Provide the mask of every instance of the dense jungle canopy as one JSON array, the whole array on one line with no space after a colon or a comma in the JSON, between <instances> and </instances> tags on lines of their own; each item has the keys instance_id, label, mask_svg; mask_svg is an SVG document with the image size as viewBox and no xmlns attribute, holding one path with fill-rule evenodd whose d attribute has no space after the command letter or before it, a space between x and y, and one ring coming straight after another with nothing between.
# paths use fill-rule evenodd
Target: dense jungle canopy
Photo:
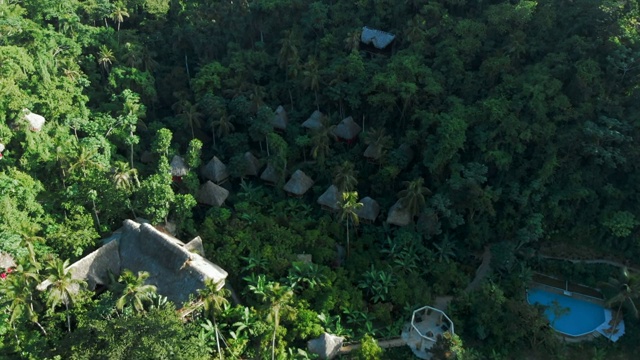
<instances>
[{"instance_id":1,"label":"dense jungle canopy","mask_svg":"<svg viewBox=\"0 0 640 360\"><path fill-rule=\"evenodd\" d=\"M585 264L545 258L604 259L636 268L640 254L640 149L636 140L640 135L640 8L637 0L353 0L0 0L0 251L4 260L0 285L0 359L308 359L307 342L326 331L364 345L343 359L410 359L413 355L408 347L380 350L372 339L398 336L415 308L435 303L437 297L454 296L447 310L459 337L439 343L433 359L631 359L637 354L639 329L633 304L640 294L636 276L619 280L620 267L601 264ZM117 273L109 286L94 294L73 278L65 267L94 250L127 219L142 218L186 241L200 235L207 258L227 270L234 297L210 285L195 296L206 304L186 322L145 280L149 274ZM571 345L557 339L540 309L526 304L525 289L536 272L603 289L611 307L625 314L626 335L614 344L605 339ZM396 38L382 50L361 42L363 26L393 34ZM482 283L469 289L484 252L491 254L490 270ZM368 221L358 207L365 196L377 201L382 213ZM301 197L289 197L282 187L300 169L307 176L287 192L303 192ZM360 130L352 139L340 134L341 120L349 117ZM205 202L198 190L209 180L218 183L213 197ZM337 199L322 208L316 200L332 185ZM271 169L269 184L258 177L266 165ZM301 126L317 110L313 129ZM35 114L45 117L44 125L29 121ZM610 294L605 283L619 286ZM215 157L211 170L201 171ZM47 289L36 286L48 278Z\"/></svg>"}]
</instances>

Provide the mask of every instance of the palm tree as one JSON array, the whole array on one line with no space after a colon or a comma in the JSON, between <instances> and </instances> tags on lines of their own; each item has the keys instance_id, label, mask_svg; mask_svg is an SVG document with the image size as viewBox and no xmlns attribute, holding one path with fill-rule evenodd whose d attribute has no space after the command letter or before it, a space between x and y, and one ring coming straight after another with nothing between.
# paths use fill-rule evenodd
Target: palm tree
<instances>
[{"instance_id":1,"label":"palm tree","mask_svg":"<svg viewBox=\"0 0 640 360\"><path fill-rule=\"evenodd\" d=\"M183 121L187 125L191 128L192 139L195 138L194 129L194 125L198 128L201 126L200 121L202 114L198 112L196 104L192 104L186 100L182 106L182 110L179 116Z\"/></svg>"},{"instance_id":2,"label":"palm tree","mask_svg":"<svg viewBox=\"0 0 640 360\"><path fill-rule=\"evenodd\" d=\"M235 126L232 122L233 119L235 119L235 115L228 115L226 112L216 120L211 123L211 127L213 134L213 141L215 146L216 133L220 137L228 135L235 130Z\"/></svg>"},{"instance_id":3,"label":"palm tree","mask_svg":"<svg viewBox=\"0 0 640 360\"><path fill-rule=\"evenodd\" d=\"M101 45L99 49L98 56L98 63L102 66L106 73L108 73L110 67L113 63L115 61L115 57L112 50L111 50L105 45Z\"/></svg>"},{"instance_id":4,"label":"palm tree","mask_svg":"<svg viewBox=\"0 0 640 360\"><path fill-rule=\"evenodd\" d=\"M318 111L319 109L318 92L320 84L320 75L319 66L318 62L315 57L311 57L304 66L303 74L304 76L304 85L305 89L309 89L314 91L315 97L315 101Z\"/></svg>"},{"instance_id":5,"label":"palm tree","mask_svg":"<svg viewBox=\"0 0 640 360\"><path fill-rule=\"evenodd\" d=\"M334 179L333 184L338 188L339 192L346 192L353 191L358 183L357 178L358 172L354 169L354 164L348 161L344 161L343 163L334 170Z\"/></svg>"},{"instance_id":6,"label":"palm tree","mask_svg":"<svg viewBox=\"0 0 640 360\"><path fill-rule=\"evenodd\" d=\"M421 210L425 203L425 194L431 194L431 192L428 188L423 186L424 182L424 179L420 177L411 181L405 181L403 184L405 185L406 189L399 192L398 195L400 197L401 205L408 211L412 218L416 216Z\"/></svg>"},{"instance_id":7,"label":"palm tree","mask_svg":"<svg viewBox=\"0 0 640 360\"><path fill-rule=\"evenodd\" d=\"M393 141L391 136L387 135L385 128L380 128L376 129L372 129L366 133L365 139L365 143L373 148L375 152L372 157L373 159L377 160L381 158L392 145Z\"/></svg>"},{"instance_id":8,"label":"palm tree","mask_svg":"<svg viewBox=\"0 0 640 360\"><path fill-rule=\"evenodd\" d=\"M631 275L626 267L622 270L621 278L610 278L606 283L602 284L618 292L606 302L608 306L611 306L618 305L618 306L614 320L612 330L616 328L621 320L621 311L624 304L629 309L634 317L638 318L640 314L635 302L640 296L640 278L636 275ZM614 334L613 330L610 334Z\"/></svg>"},{"instance_id":9,"label":"palm tree","mask_svg":"<svg viewBox=\"0 0 640 360\"><path fill-rule=\"evenodd\" d=\"M113 171L112 179L117 189L131 189L136 186L140 186L137 169L131 168L127 162L123 161L116 161Z\"/></svg>"},{"instance_id":10,"label":"palm tree","mask_svg":"<svg viewBox=\"0 0 640 360\"><path fill-rule=\"evenodd\" d=\"M451 258L456 258L455 249L455 243L451 241L447 233L443 238L440 243L435 243L433 244L437 251L435 253L437 257L439 262L443 262L449 263Z\"/></svg>"},{"instance_id":11,"label":"palm tree","mask_svg":"<svg viewBox=\"0 0 640 360\"><path fill-rule=\"evenodd\" d=\"M127 304L132 305L136 311L140 312L144 311L144 302L152 300L153 295L157 290L156 286L144 284L146 280L149 276L149 273L144 271L138 272L137 276L130 270L126 269L120 276L119 281L124 283L125 287L121 296L116 302L116 308L121 311Z\"/></svg>"},{"instance_id":12,"label":"palm tree","mask_svg":"<svg viewBox=\"0 0 640 360\"><path fill-rule=\"evenodd\" d=\"M358 202L358 193L355 191L351 192L345 192L341 195L343 196L339 211L339 219L346 222L347 251L347 256L349 256L350 251L350 247L349 226L350 220L356 227L359 223L359 218L356 211L364 205L360 202Z\"/></svg>"},{"instance_id":13,"label":"palm tree","mask_svg":"<svg viewBox=\"0 0 640 360\"><path fill-rule=\"evenodd\" d=\"M39 322L38 317L38 310L40 305L35 294L36 284L40 283L40 277L38 272L39 268L30 263L28 267L23 267L23 265L18 265L13 271L11 276L6 278L0 288L2 296L0 296L0 306L6 306L9 311L9 325L14 326L16 321L25 316L33 323L37 325L44 335L47 336L47 332Z\"/></svg>"},{"instance_id":14,"label":"palm tree","mask_svg":"<svg viewBox=\"0 0 640 360\"><path fill-rule=\"evenodd\" d=\"M333 132L335 125L331 126L325 126L319 129L313 131L311 139L312 148L311 149L311 154L314 159L318 159L319 163L323 166L327 155L331 149L331 140L336 138Z\"/></svg>"},{"instance_id":15,"label":"palm tree","mask_svg":"<svg viewBox=\"0 0 640 360\"><path fill-rule=\"evenodd\" d=\"M69 263L68 259L64 261L58 258L53 258L48 264L46 269L49 273L47 280L47 284L45 288L48 290L48 296L47 301L52 310L57 306L61 304L65 306L66 312L68 332L71 332L70 316L69 311L69 305L72 304L79 290L82 286L86 286L85 282L81 280L73 278L71 273L68 268Z\"/></svg>"},{"instance_id":16,"label":"palm tree","mask_svg":"<svg viewBox=\"0 0 640 360\"><path fill-rule=\"evenodd\" d=\"M258 287L254 287L254 292L262 297L262 299L270 304L270 314L269 319L274 323L274 328L272 338L272 360L275 360L275 342L277 331L279 324L280 314L282 310L289 310L289 304L293 298L293 292L291 288L282 285L276 282L268 282L264 288Z\"/></svg>"},{"instance_id":17,"label":"palm tree","mask_svg":"<svg viewBox=\"0 0 640 360\"><path fill-rule=\"evenodd\" d=\"M205 288L198 291L199 294L202 298L204 305L205 316L213 320L217 348L220 359L222 359L222 353L220 348L219 335L216 318L216 314L220 312L224 307L228 306L229 303L226 297L230 296L230 291L221 287L219 282L215 282L211 279L205 279Z\"/></svg>"},{"instance_id":18,"label":"palm tree","mask_svg":"<svg viewBox=\"0 0 640 360\"><path fill-rule=\"evenodd\" d=\"M122 22L123 22L125 17L127 18L130 16L127 10L121 2L118 2L114 4L113 10L110 15L111 19L115 22L117 23L117 30L119 33L120 26Z\"/></svg>"},{"instance_id":19,"label":"palm tree","mask_svg":"<svg viewBox=\"0 0 640 360\"><path fill-rule=\"evenodd\" d=\"M360 43L361 37L361 30L355 30L351 32L350 32L344 40L345 48L347 51L351 52L359 50Z\"/></svg>"}]
</instances>

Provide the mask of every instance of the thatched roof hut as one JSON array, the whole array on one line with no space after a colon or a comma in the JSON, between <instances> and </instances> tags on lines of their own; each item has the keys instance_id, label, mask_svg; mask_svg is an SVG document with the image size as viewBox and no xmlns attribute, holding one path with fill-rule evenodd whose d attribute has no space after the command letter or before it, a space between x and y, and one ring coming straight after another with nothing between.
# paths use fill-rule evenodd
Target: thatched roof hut
<instances>
[{"instance_id":1,"label":"thatched roof hut","mask_svg":"<svg viewBox=\"0 0 640 360\"><path fill-rule=\"evenodd\" d=\"M362 30L361 35L361 42L365 44L373 46L377 49L381 50L385 48L391 44L395 38L395 35L382 31L370 28L365 26Z\"/></svg>"},{"instance_id":2,"label":"thatched roof hut","mask_svg":"<svg viewBox=\"0 0 640 360\"><path fill-rule=\"evenodd\" d=\"M200 203L216 207L222 206L229 195L229 191L226 189L208 180L206 183L201 186L196 196L196 200Z\"/></svg>"},{"instance_id":3,"label":"thatched roof hut","mask_svg":"<svg viewBox=\"0 0 640 360\"><path fill-rule=\"evenodd\" d=\"M403 208L400 199L390 208L386 222L392 224L399 226L406 226L411 222L412 218L410 214L407 209Z\"/></svg>"},{"instance_id":4,"label":"thatched roof hut","mask_svg":"<svg viewBox=\"0 0 640 360\"><path fill-rule=\"evenodd\" d=\"M351 116L349 116L341 121L335 128L333 132L337 137L348 141L353 139L361 132L361 127L355 122Z\"/></svg>"},{"instance_id":5,"label":"thatched roof hut","mask_svg":"<svg viewBox=\"0 0 640 360\"><path fill-rule=\"evenodd\" d=\"M17 265L16 264L13 258L10 254L2 252L0 252L0 271L15 267Z\"/></svg>"},{"instance_id":6,"label":"thatched roof hut","mask_svg":"<svg viewBox=\"0 0 640 360\"><path fill-rule=\"evenodd\" d=\"M288 119L287 114L284 108L280 105L276 109L274 118L272 120L272 124L274 128L281 130L286 130Z\"/></svg>"},{"instance_id":7,"label":"thatched roof hut","mask_svg":"<svg viewBox=\"0 0 640 360\"><path fill-rule=\"evenodd\" d=\"M331 185L317 200L317 203L321 205L324 209L336 211L340 209L340 205L339 204L341 195L338 189L335 185Z\"/></svg>"},{"instance_id":8,"label":"thatched roof hut","mask_svg":"<svg viewBox=\"0 0 640 360\"><path fill-rule=\"evenodd\" d=\"M283 187L284 190L290 194L296 196L301 196L308 191L311 186L313 185L314 181L309 177L301 170L296 170L298 171L294 172L289 180Z\"/></svg>"},{"instance_id":9,"label":"thatched roof hut","mask_svg":"<svg viewBox=\"0 0 640 360\"><path fill-rule=\"evenodd\" d=\"M320 359L332 359L337 356L344 341L344 338L324 332L320 337L308 341L307 346L309 352L313 353L318 355Z\"/></svg>"},{"instance_id":10,"label":"thatched roof hut","mask_svg":"<svg viewBox=\"0 0 640 360\"><path fill-rule=\"evenodd\" d=\"M369 197L365 197L359 201L364 205L355 211L358 216L361 220L373 222L376 220L380 212L380 207L378 203L373 199Z\"/></svg>"},{"instance_id":11,"label":"thatched roof hut","mask_svg":"<svg viewBox=\"0 0 640 360\"><path fill-rule=\"evenodd\" d=\"M301 124L301 126L306 128L308 129L315 130L323 128L324 126L322 123L322 119L323 115L320 111L316 110L312 114L308 119Z\"/></svg>"},{"instance_id":12,"label":"thatched roof hut","mask_svg":"<svg viewBox=\"0 0 640 360\"><path fill-rule=\"evenodd\" d=\"M244 175L247 176L257 176L261 167L260 161L250 152L248 150L244 155L244 157L246 165Z\"/></svg>"},{"instance_id":13,"label":"thatched roof hut","mask_svg":"<svg viewBox=\"0 0 640 360\"><path fill-rule=\"evenodd\" d=\"M113 273L116 278L123 270L128 269L135 273L146 270L150 275L146 282L156 286L158 293L166 297L180 308L188 299L191 294L196 294L198 289L204 288L205 279L211 279L222 287L228 274L223 269L209 261L199 254L190 250L199 247L193 243L197 238L186 244L171 236L161 232L149 224L140 224L130 220L125 220L120 236L68 267L74 279L83 280L87 282L89 289L94 290L97 285L105 285L109 283L109 272ZM45 289L51 284L47 280L37 286L39 290Z\"/></svg>"},{"instance_id":14,"label":"thatched roof hut","mask_svg":"<svg viewBox=\"0 0 640 360\"><path fill-rule=\"evenodd\" d=\"M29 129L32 131L37 131L35 132L41 131L44 124L46 120L43 116L33 113L30 110L25 108L23 111L24 116L25 120L29 123Z\"/></svg>"},{"instance_id":15,"label":"thatched roof hut","mask_svg":"<svg viewBox=\"0 0 640 360\"><path fill-rule=\"evenodd\" d=\"M278 173L275 167L274 167L270 164L268 164L264 171L262 173L260 177L260 179L261 179L269 183L273 184L277 183L279 178Z\"/></svg>"},{"instance_id":16,"label":"thatched roof hut","mask_svg":"<svg viewBox=\"0 0 640 360\"><path fill-rule=\"evenodd\" d=\"M215 155L204 167L202 171L203 176L208 179L218 184L222 183L228 179L229 173L225 164L218 158Z\"/></svg>"},{"instance_id":17,"label":"thatched roof hut","mask_svg":"<svg viewBox=\"0 0 640 360\"><path fill-rule=\"evenodd\" d=\"M189 171L189 170L185 163L183 158L177 155L175 155L172 159L171 164L170 162L171 170L171 175L175 177L182 177L187 175Z\"/></svg>"},{"instance_id":18,"label":"thatched roof hut","mask_svg":"<svg viewBox=\"0 0 640 360\"><path fill-rule=\"evenodd\" d=\"M374 143L372 143L365 149L364 156L365 157L370 160L379 160L382 155L382 147Z\"/></svg>"}]
</instances>

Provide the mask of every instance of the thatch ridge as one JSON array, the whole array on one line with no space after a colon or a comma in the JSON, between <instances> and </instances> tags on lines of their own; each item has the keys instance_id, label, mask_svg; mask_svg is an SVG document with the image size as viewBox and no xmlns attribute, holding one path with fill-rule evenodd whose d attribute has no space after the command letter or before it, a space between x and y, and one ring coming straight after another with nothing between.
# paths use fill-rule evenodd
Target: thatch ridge
<instances>
[{"instance_id":1,"label":"thatch ridge","mask_svg":"<svg viewBox=\"0 0 640 360\"><path fill-rule=\"evenodd\" d=\"M205 256L205 254L202 240L199 235L186 244L185 243L184 248L189 252L198 254L202 256Z\"/></svg>"},{"instance_id":2,"label":"thatch ridge","mask_svg":"<svg viewBox=\"0 0 640 360\"><path fill-rule=\"evenodd\" d=\"M333 131L334 135L342 139L347 140L351 140L355 138L361 131L361 127L355 122L351 116L349 116L341 121L335 128Z\"/></svg>"},{"instance_id":3,"label":"thatch ridge","mask_svg":"<svg viewBox=\"0 0 640 360\"><path fill-rule=\"evenodd\" d=\"M101 247L69 266L73 279L86 280L89 290L94 290L97 284L109 284L109 271L113 274L119 274L121 266L119 251L119 244L118 240L114 240Z\"/></svg>"},{"instance_id":4,"label":"thatch ridge","mask_svg":"<svg viewBox=\"0 0 640 360\"><path fill-rule=\"evenodd\" d=\"M228 179L229 173L225 164L215 155L205 166L202 171L203 176L208 179L218 184L223 182Z\"/></svg>"},{"instance_id":5,"label":"thatch ridge","mask_svg":"<svg viewBox=\"0 0 640 360\"><path fill-rule=\"evenodd\" d=\"M172 159L171 164L170 162L171 170L171 175L176 177L180 177L185 176L188 174L189 170L185 163L183 158L181 156L175 155Z\"/></svg>"},{"instance_id":6,"label":"thatch ridge","mask_svg":"<svg viewBox=\"0 0 640 360\"><path fill-rule=\"evenodd\" d=\"M402 205L400 199L390 208L386 222L394 225L403 226L407 225L412 221L411 216L407 209L404 209Z\"/></svg>"},{"instance_id":7,"label":"thatch ridge","mask_svg":"<svg viewBox=\"0 0 640 360\"><path fill-rule=\"evenodd\" d=\"M249 151L248 151L244 154L244 158L246 163L246 167L244 175L249 176L257 176L261 168L261 165L259 160Z\"/></svg>"},{"instance_id":8,"label":"thatch ridge","mask_svg":"<svg viewBox=\"0 0 640 360\"><path fill-rule=\"evenodd\" d=\"M339 210L340 206L339 204L340 200L340 196L338 188L334 185L332 185L317 199L317 203L325 207L329 208L333 210Z\"/></svg>"},{"instance_id":9,"label":"thatch ridge","mask_svg":"<svg viewBox=\"0 0 640 360\"><path fill-rule=\"evenodd\" d=\"M316 110L315 110L308 119L301 124L301 126L310 129L314 130L323 128L324 126L322 123L322 119L323 115L320 111Z\"/></svg>"},{"instance_id":10,"label":"thatch ridge","mask_svg":"<svg viewBox=\"0 0 640 360\"><path fill-rule=\"evenodd\" d=\"M367 196L359 201L364 205L355 211L359 218L365 220L372 221L372 222L376 220L380 212L380 207L378 203L372 198Z\"/></svg>"},{"instance_id":11,"label":"thatch ridge","mask_svg":"<svg viewBox=\"0 0 640 360\"><path fill-rule=\"evenodd\" d=\"M218 207L222 206L229 195L229 191L226 189L210 181L208 181L201 186L196 196L196 200L200 203L206 204L212 206Z\"/></svg>"},{"instance_id":12,"label":"thatch ridge","mask_svg":"<svg viewBox=\"0 0 640 360\"><path fill-rule=\"evenodd\" d=\"M275 112L274 118L272 120L272 124L274 128L282 130L286 130L288 119L287 114L283 106L281 105L279 106L278 106Z\"/></svg>"},{"instance_id":13,"label":"thatch ridge","mask_svg":"<svg viewBox=\"0 0 640 360\"><path fill-rule=\"evenodd\" d=\"M373 144L368 145L364 153L364 157L374 160L378 160L382 155L382 147L376 144L371 143Z\"/></svg>"},{"instance_id":14,"label":"thatch ridge","mask_svg":"<svg viewBox=\"0 0 640 360\"><path fill-rule=\"evenodd\" d=\"M295 171L289 180L282 188L287 192L297 196L300 196L307 192L314 182L311 178L306 175L303 171L299 170Z\"/></svg>"}]
</instances>

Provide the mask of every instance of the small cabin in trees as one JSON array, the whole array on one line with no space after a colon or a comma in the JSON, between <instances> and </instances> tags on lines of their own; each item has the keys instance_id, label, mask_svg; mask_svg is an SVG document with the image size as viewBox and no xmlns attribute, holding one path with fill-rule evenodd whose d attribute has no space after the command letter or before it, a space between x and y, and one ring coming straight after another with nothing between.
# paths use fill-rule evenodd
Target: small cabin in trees
<instances>
[{"instance_id":1,"label":"small cabin in trees","mask_svg":"<svg viewBox=\"0 0 640 360\"><path fill-rule=\"evenodd\" d=\"M29 126L29 130L36 132L37 132L41 131L45 123L45 119L43 116L33 113L28 109L24 108L26 109L23 109L24 119L28 122Z\"/></svg>"},{"instance_id":2,"label":"small cabin in trees","mask_svg":"<svg viewBox=\"0 0 640 360\"><path fill-rule=\"evenodd\" d=\"M304 172L300 170L296 170L292 175L288 182L283 186L283 190L285 190L289 195L297 197L301 197L310 189L314 182L311 178L307 176Z\"/></svg>"},{"instance_id":3,"label":"small cabin in trees","mask_svg":"<svg viewBox=\"0 0 640 360\"><path fill-rule=\"evenodd\" d=\"M251 152L247 151L244 155L245 165L244 176L256 176L258 175L261 168L261 164L260 162Z\"/></svg>"},{"instance_id":4,"label":"small cabin in trees","mask_svg":"<svg viewBox=\"0 0 640 360\"><path fill-rule=\"evenodd\" d=\"M260 179L264 181L269 185L275 186L279 179L278 173L275 167L270 164L267 164L267 166L260 176Z\"/></svg>"},{"instance_id":5,"label":"small cabin in trees","mask_svg":"<svg viewBox=\"0 0 640 360\"><path fill-rule=\"evenodd\" d=\"M398 200L389 210L387 219L387 223L399 226L405 226L409 224L412 219L411 215L408 210L402 206L401 200Z\"/></svg>"},{"instance_id":6,"label":"small cabin in trees","mask_svg":"<svg viewBox=\"0 0 640 360\"><path fill-rule=\"evenodd\" d=\"M229 191L226 189L208 180L206 183L202 185L196 195L196 199L199 203L215 207L219 207L222 206L229 195Z\"/></svg>"},{"instance_id":7,"label":"small cabin in trees","mask_svg":"<svg viewBox=\"0 0 640 360\"><path fill-rule=\"evenodd\" d=\"M209 261L203 256L204 252L201 239L197 237L186 244L174 237L160 231L149 224L142 224L129 220L125 220L121 231L114 239L68 267L72 277L76 279L86 281L89 289L94 290L106 286L110 283L109 272L118 277L126 268L136 274L141 271L146 271L150 275L146 282L157 287L158 294L165 296L179 308L189 301L189 296L197 294L198 290L204 288L206 279L212 279L221 289L228 275L225 270ZM39 290L45 290L51 283L46 281L37 286Z\"/></svg>"},{"instance_id":8,"label":"small cabin in trees","mask_svg":"<svg viewBox=\"0 0 640 360\"><path fill-rule=\"evenodd\" d=\"M330 211L338 211L340 208L340 204L339 206L341 195L338 189L335 185L331 185L317 200L317 204L321 205L322 209Z\"/></svg>"},{"instance_id":9,"label":"small cabin in trees","mask_svg":"<svg viewBox=\"0 0 640 360\"><path fill-rule=\"evenodd\" d=\"M318 130L323 128L324 126L322 122L323 115L320 111L316 110L311 115L308 119L301 124L301 126L307 129L312 130Z\"/></svg>"},{"instance_id":10,"label":"small cabin in trees","mask_svg":"<svg viewBox=\"0 0 640 360\"><path fill-rule=\"evenodd\" d=\"M362 44L361 48L366 51L374 53L387 53L391 51L392 45L396 37L396 36L390 33L375 29L370 28L366 26L362 28L361 36L360 40Z\"/></svg>"},{"instance_id":11,"label":"small cabin in trees","mask_svg":"<svg viewBox=\"0 0 640 360\"><path fill-rule=\"evenodd\" d=\"M188 174L189 170L183 158L177 155L175 155L172 159L170 164L171 168L171 173L173 181L180 182L182 181L182 178Z\"/></svg>"},{"instance_id":12,"label":"small cabin in trees","mask_svg":"<svg viewBox=\"0 0 640 360\"><path fill-rule=\"evenodd\" d=\"M281 106L278 106L275 112L274 118L272 120L272 124L275 130L285 131L287 126L288 120L287 114L283 106L279 105Z\"/></svg>"},{"instance_id":13,"label":"small cabin in trees","mask_svg":"<svg viewBox=\"0 0 640 360\"><path fill-rule=\"evenodd\" d=\"M355 210L355 212L359 219L364 222L371 223L375 222L380 212L380 207L378 203L373 199L369 197L365 197L359 201L364 205Z\"/></svg>"},{"instance_id":14,"label":"small cabin in trees","mask_svg":"<svg viewBox=\"0 0 640 360\"><path fill-rule=\"evenodd\" d=\"M352 144L362 129L353 119L351 116L349 116L341 121L333 130L333 134L337 137L339 141L343 141L349 143L347 144Z\"/></svg>"},{"instance_id":15,"label":"small cabin in trees","mask_svg":"<svg viewBox=\"0 0 640 360\"><path fill-rule=\"evenodd\" d=\"M212 181L217 184L221 184L225 182L229 177L229 173L225 164L218 158L215 155L205 166L202 171L202 175L206 178Z\"/></svg>"}]
</instances>

